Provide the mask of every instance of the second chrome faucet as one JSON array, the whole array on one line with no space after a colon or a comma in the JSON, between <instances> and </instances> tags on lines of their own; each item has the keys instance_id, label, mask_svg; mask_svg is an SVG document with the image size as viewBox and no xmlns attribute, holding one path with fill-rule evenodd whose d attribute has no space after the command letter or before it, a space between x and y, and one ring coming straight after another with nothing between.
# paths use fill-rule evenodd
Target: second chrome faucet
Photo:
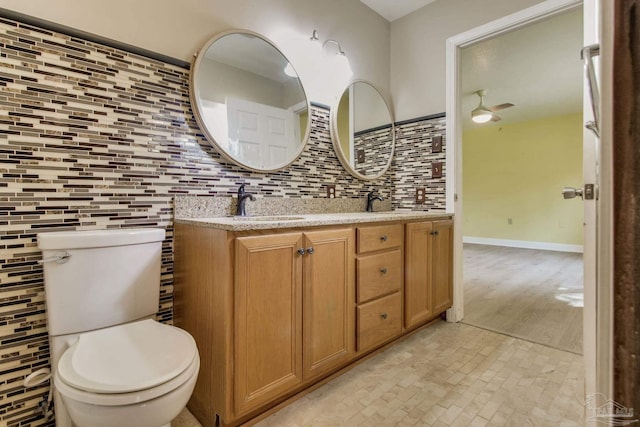
<instances>
[{"instance_id":1,"label":"second chrome faucet","mask_svg":"<svg viewBox=\"0 0 640 427\"><path fill-rule=\"evenodd\" d=\"M248 197L251 201L255 201L254 193L249 193L245 192L245 184L241 184L237 192L237 197L236 216L247 216L246 211L246 200Z\"/></svg>"}]
</instances>

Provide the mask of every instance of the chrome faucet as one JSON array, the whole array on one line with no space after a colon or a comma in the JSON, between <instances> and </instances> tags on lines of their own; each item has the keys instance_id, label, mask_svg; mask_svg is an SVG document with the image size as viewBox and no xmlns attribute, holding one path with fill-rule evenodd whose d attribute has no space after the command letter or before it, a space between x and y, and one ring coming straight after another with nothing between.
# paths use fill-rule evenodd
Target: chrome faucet
<instances>
[{"instance_id":1,"label":"chrome faucet","mask_svg":"<svg viewBox=\"0 0 640 427\"><path fill-rule=\"evenodd\" d=\"M367 198L367 204L366 211L369 212L373 212L373 201L375 200L382 201L385 199L379 195L374 192L376 191L372 191L368 193Z\"/></svg>"},{"instance_id":2,"label":"chrome faucet","mask_svg":"<svg viewBox=\"0 0 640 427\"><path fill-rule=\"evenodd\" d=\"M236 216L247 216L245 206L246 200L248 197L251 201L255 201L254 193L245 193L245 184L241 184L237 192L237 203Z\"/></svg>"}]
</instances>

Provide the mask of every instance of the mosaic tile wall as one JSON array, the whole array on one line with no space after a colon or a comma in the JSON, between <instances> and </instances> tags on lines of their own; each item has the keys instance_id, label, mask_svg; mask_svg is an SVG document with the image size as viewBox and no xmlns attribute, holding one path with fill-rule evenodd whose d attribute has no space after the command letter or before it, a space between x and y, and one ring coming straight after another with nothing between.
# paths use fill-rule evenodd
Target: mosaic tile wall
<instances>
[{"instance_id":1,"label":"mosaic tile wall","mask_svg":"<svg viewBox=\"0 0 640 427\"><path fill-rule=\"evenodd\" d=\"M49 365L49 355L42 269L36 262L42 257L36 246L36 233L61 230L133 227L163 227L168 233L163 249L161 297L158 319L170 322L172 313L173 257L173 196L177 194L226 196L234 193L240 183L247 183L247 190L265 197L326 197L325 184L336 184L337 197L362 197L371 189L379 189L403 208L412 207L405 193L410 192L412 178L428 183L427 175L399 171L408 167L425 168L418 149L398 149L403 155L394 162L393 171L379 181L358 181L344 171L332 149L329 131L329 111L313 107L311 139L302 156L284 171L267 175L247 172L225 162L204 140L195 123L188 100L188 70L95 43L0 18L0 425L15 426L54 425L39 413L38 406L49 392L47 384L26 389L22 385L23 378L30 372ZM443 131L438 125L427 124L399 129L399 144L429 144L418 132ZM398 179L400 194L394 194L393 181Z\"/></svg>"},{"instance_id":2,"label":"mosaic tile wall","mask_svg":"<svg viewBox=\"0 0 640 427\"><path fill-rule=\"evenodd\" d=\"M391 131L391 124L387 128L375 129L368 131L359 132L354 134L354 153L358 153L360 149L363 150L364 161L359 163L356 155L356 168L361 174L370 176L380 174L388 164L389 155L391 150L391 145L393 133Z\"/></svg>"},{"instance_id":3,"label":"mosaic tile wall","mask_svg":"<svg viewBox=\"0 0 640 427\"><path fill-rule=\"evenodd\" d=\"M446 211L446 191L445 136L445 129L446 119L442 117L435 117L415 121L397 126L395 155L391 167L391 173L394 185L393 205L396 209L427 210ZM417 187L423 187L426 191L425 204L415 205L415 192ZM440 162L442 166L442 178L432 178L432 162ZM433 139L436 135L442 137L442 152L433 153Z\"/></svg>"}]
</instances>

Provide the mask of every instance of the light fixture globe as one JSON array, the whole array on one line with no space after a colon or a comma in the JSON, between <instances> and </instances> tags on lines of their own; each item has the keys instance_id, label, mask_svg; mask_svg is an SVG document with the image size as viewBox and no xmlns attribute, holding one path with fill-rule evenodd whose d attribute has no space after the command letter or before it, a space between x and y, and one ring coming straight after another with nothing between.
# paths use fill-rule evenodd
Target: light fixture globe
<instances>
[{"instance_id":1,"label":"light fixture globe","mask_svg":"<svg viewBox=\"0 0 640 427\"><path fill-rule=\"evenodd\" d=\"M493 116L492 112L486 109L481 105L475 109L471 112L472 120L473 122L481 124L486 123L491 120Z\"/></svg>"},{"instance_id":2,"label":"light fixture globe","mask_svg":"<svg viewBox=\"0 0 640 427\"><path fill-rule=\"evenodd\" d=\"M478 105L471 113L471 117L473 122L481 124L489 122L493 117L493 112L484 106L483 99L487 91L483 89L474 92L479 96L480 100Z\"/></svg>"}]
</instances>

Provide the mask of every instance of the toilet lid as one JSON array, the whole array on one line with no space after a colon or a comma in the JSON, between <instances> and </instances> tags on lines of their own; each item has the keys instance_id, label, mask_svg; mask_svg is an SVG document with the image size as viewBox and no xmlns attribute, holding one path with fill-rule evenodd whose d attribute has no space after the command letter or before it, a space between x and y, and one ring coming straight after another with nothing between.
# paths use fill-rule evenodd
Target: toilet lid
<instances>
[{"instance_id":1,"label":"toilet lid","mask_svg":"<svg viewBox=\"0 0 640 427\"><path fill-rule=\"evenodd\" d=\"M57 372L60 379L71 386L84 390L97 393L126 393L151 388L170 380L178 375L190 365L197 353L195 342L188 333L178 328L162 324L152 320L146 320L85 333L79 336L74 344L64 352L59 362Z\"/></svg>"}]
</instances>

